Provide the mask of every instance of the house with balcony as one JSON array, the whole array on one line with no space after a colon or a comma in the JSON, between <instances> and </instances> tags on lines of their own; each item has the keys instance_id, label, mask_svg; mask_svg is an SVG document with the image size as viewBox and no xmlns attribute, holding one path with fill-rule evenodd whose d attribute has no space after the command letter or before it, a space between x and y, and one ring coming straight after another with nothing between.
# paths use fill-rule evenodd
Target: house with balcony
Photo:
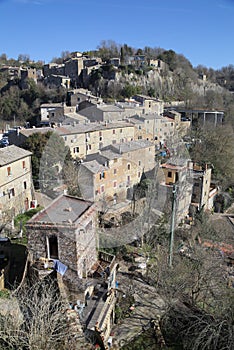
<instances>
[{"instance_id":1,"label":"house with balcony","mask_svg":"<svg viewBox=\"0 0 234 350\"><path fill-rule=\"evenodd\" d=\"M56 271L59 288L61 293L75 309L84 330L94 330L97 324L104 337L104 342L108 338L114 319L114 310L116 297L114 292L115 284L116 267L115 256L101 251L96 250L98 245L96 228L97 224L97 212L93 202L70 196L62 195L54 200L50 205L38 213L27 222L26 226L28 242L28 248L31 265L31 270L37 278L43 278Z\"/></svg>"},{"instance_id":2,"label":"house with balcony","mask_svg":"<svg viewBox=\"0 0 234 350\"><path fill-rule=\"evenodd\" d=\"M31 157L32 153L14 145L3 148L0 148L0 221L9 221L17 215L30 209L32 205L33 195L34 191L33 187L31 167Z\"/></svg>"}]
</instances>

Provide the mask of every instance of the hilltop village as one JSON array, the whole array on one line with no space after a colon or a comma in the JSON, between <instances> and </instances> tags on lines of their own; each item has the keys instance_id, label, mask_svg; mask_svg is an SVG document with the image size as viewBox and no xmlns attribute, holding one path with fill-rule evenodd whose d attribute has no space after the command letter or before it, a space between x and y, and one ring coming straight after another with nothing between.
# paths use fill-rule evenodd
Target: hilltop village
<instances>
[{"instance_id":1,"label":"hilltop village","mask_svg":"<svg viewBox=\"0 0 234 350\"><path fill-rule=\"evenodd\" d=\"M23 89L31 79L35 84L42 83L49 88L64 88L66 99L61 102L42 103L33 125L28 121L12 125L6 122L1 134L0 147L0 293L8 295L3 300L5 310L0 320L11 315L19 319L18 330L22 325L22 319L30 320L29 305L22 307L19 295L22 289L40 285L49 293L52 282L56 284L56 292L61 299L61 308L55 312L63 321L63 334L56 328L53 334L47 328L44 333L52 337L57 334L60 343L51 349L77 349L140 349L142 345L129 345L141 337L143 342L153 341L152 350L183 343L183 349L188 349L189 338L194 339L200 331L201 323L189 333L185 326L186 322L192 328L193 317L201 318L211 327L210 349L230 349L233 344L233 328L227 320L229 301L233 297L234 221L232 207L232 186L229 187L229 197L218 180L215 164L198 156L204 140L196 130L221 130L225 123L225 111L213 108L189 108L186 100L169 101L133 90L121 100L103 98L101 91L90 90L90 83L101 70L110 82L118 77L121 58L110 58L106 69L101 59L74 52L59 63L44 64L42 69L20 66L1 66L0 71L9 75L9 85L16 79ZM141 53L130 56L128 64L138 70L146 66L148 70L160 75L168 71L168 64L160 59L149 59ZM1 324L2 343L17 350L17 341L14 345ZM216 348L212 344L219 318L229 326L221 327ZM225 311L216 318L216 304L221 298ZM171 329L181 316L182 321L178 327L179 336ZM49 307L47 323L53 323L53 310ZM203 74L200 78L201 87L209 85ZM14 312L7 306L7 302L14 303ZM222 347L224 341L230 347Z\"/></svg>"}]
</instances>

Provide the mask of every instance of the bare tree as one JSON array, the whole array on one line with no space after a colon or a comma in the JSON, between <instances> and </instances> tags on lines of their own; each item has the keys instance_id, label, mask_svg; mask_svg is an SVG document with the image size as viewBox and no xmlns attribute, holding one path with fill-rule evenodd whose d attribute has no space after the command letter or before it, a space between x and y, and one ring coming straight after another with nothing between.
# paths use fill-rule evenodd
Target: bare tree
<instances>
[{"instance_id":1,"label":"bare tree","mask_svg":"<svg viewBox=\"0 0 234 350\"><path fill-rule=\"evenodd\" d=\"M14 294L9 301L9 305L5 304L5 313L1 309L0 318L0 348L21 350L25 349L34 350L43 350L82 349L82 339L77 339L83 337L82 332L78 332L76 327L69 326L68 313L67 314L68 304L60 296L56 283L51 278L49 281L37 282L31 286L26 285ZM80 346L76 346L79 340Z\"/></svg>"}]
</instances>

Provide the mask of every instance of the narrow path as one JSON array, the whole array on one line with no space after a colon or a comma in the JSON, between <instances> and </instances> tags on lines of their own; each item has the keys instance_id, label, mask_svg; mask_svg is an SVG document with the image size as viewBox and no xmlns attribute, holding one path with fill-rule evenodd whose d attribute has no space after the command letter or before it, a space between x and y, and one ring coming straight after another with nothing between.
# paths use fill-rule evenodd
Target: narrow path
<instances>
[{"instance_id":1,"label":"narrow path","mask_svg":"<svg viewBox=\"0 0 234 350\"><path fill-rule=\"evenodd\" d=\"M121 346L125 343L129 343L133 338L143 332L148 327L151 320L158 320L164 311L166 307L164 300L159 296L155 288L146 284L144 281L134 276L131 280L128 275L123 273L118 273L117 277L121 291L126 291L126 294L130 292L134 298L135 302L135 306L134 310L130 313L128 317L124 319L118 324L113 327L113 334L114 332L113 340L114 344Z\"/></svg>"}]
</instances>

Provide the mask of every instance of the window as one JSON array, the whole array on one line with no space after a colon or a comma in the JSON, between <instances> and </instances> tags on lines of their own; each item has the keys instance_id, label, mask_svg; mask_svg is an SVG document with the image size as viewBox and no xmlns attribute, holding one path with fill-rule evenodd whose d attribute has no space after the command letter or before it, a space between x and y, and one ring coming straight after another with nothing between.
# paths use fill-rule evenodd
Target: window
<instances>
[{"instance_id":1,"label":"window","mask_svg":"<svg viewBox=\"0 0 234 350\"><path fill-rule=\"evenodd\" d=\"M117 174L117 169L114 169L113 173L116 174Z\"/></svg>"},{"instance_id":2,"label":"window","mask_svg":"<svg viewBox=\"0 0 234 350\"><path fill-rule=\"evenodd\" d=\"M116 188L117 186L117 181L114 181L113 183L113 187Z\"/></svg>"},{"instance_id":3,"label":"window","mask_svg":"<svg viewBox=\"0 0 234 350\"><path fill-rule=\"evenodd\" d=\"M168 171L168 177L171 178L172 178L172 172L170 171Z\"/></svg>"},{"instance_id":4,"label":"window","mask_svg":"<svg viewBox=\"0 0 234 350\"><path fill-rule=\"evenodd\" d=\"M101 192L103 193L105 190L105 188L103 184L101 187Z\"/></svg>"},{"instance_id":5,"label":"window","mask_svg":"<svg viewBox=\"0 0 234 350\"><path fill-rule=\"evenodd\" d=\"M24 161L22 161L22 166L24 170L26 167L26 162Z\"/></svg>"},{"instance_id":6,"label":"window","mask_svg":"<svg viewBox=\"0 0 234 350\"><path fill-rule=\"evenodd\" d=\"M120 129L120 133L122 133L122 129Z\"/></svg>"},{"instance_id":7,"label":"window","mask_svg":"<svg viewBox=\"0 0 234 350\"><path fill-rule=\"evenodd\" d=\"M138 177L142 176L141 175L140 171L139 173L138 171Z\"/></svg>"},{"instance_id":8,"label":"window","mask_svg":"<svg viewBox=\"0 0 234 350\"><path fill-rule=\"evenodd\" d=\"M11 198L15 196L15 192L14 188L12 188L8 191L9 197L10 198Z\"/></svg>"},{"instance_id":9,"label":"window","mask_svg":"<svg viewBox=\"0 0 234 350\"><path fill-rule=\"evenodd\" d=\"M64 136L64 141L67 141L67 136Z\"/></svg>"},{"instance_id":10,"label":"window","mask_svg":"<svg viewBox=\"0 0 234 350\"><path fill-rule=\"evenodd\" d=\"M7 174L8 176L12 175L11 167L7 167Z\"/></svg>"},{"instance_id":11,"label":"window","mask_svg":"<svg viewBox=\"0 0 234 350\"><path fill-rule=\"evenodd\" d=\"M130 170L131 167L129 163L127 166L128 171L129 170Z\"/></svg>"},{"instance_id":12,"label":"window","mask_svg":"<svg viewBox=\"0 0 234 350\"><path fill-rule=\"evenodd\" d=\"M112 144L116 144L116 140L114 140L113 139Z\"/></svg>"},{"instance_id":13,"label":"window","mask_svg":"<svg viewBox=\"0 0 234 350\"><path fill-rule=\"evenodd\" d=\"M99 137L103 136L102 135L102 131L99 132Z\"/></svg>"},{"instance_id":14,"label":"window","mask_svg":"<svg viewBox=\"0 0 234 350\"><path fill-rule=\"evenodd\" d=\"M73 149L73 153L79 153L79 147L74 147Z\"/></svg>"},{"instance_id":15,"label":"window","mask_svg":"<svg viewBox=\"0 0 234 350\"><path fill-rule=\"evenodd\" d=\"M113 130L113 134L117 133L116 132L114 128Z\"/></svg>"},{"instance_id":16,"label":"window","mask_svg":"<svg viewBox=\"0 0 234 350\"><path fill-rule=\"evenodd\" d=\"M141 166L141 161L138 162L139 166Z\"/></svg>"},{"instance_id":17,"label":"window","mask_svg":"<svg viewBox=\"0 0 234 350\"><path fill-rule=\"evenodd\" d=\"M141 130L141 126L139 124L138 129Z\"/></svg>"},{"instance_id":18,"label":"window","mask_svg":"<svg viewBox=\"0 0 234 350\"><path fill-rule=\"evenodd\" d=\"M89 143L88 148L90 151L91 149L91 145Z\"/></svg>"},{"instance_id":19,"label":"window","mask_svg":"<svg viewBox=\"0 0 234 350\"><path fill-rule=\"evenodd\" d=\"M27 182L25 180L23 184L24 190L28 189L27 188Z\"/></svg>"},{"instance_id":20,"label":"window","mask_svg":"<svg viewBox=\"0 0 234 350\"><path fill-rule=\"evenodd\" d=\"M127 176L127 186L130 186L130 176Z\"/></svg>"},{"instance_id":21,"label":"window","mask_svg":"<svg viewBox=\"0 0 234 350\"><path fill-rule=\"evenodd\" d=\"M104 140L103 139L100 135L99 140L100 141Z\"/></svg>"},{"instance_id":22,"label":"window","mask_svg":"<svg viewBox=\"0 0 234 350\"><path fill-rule=\"evenodd\" d=\"M106 175L104 171L103 170L100 174L100 181L102 178L106 178Z\"/></svg>"},{"instance_id":23,"label":"window","mask_svg":"<svg viewBox=\"0 0 234 350\"><path fill-rule=\"evenodd\" d=\"M114 158L114 163L118 162L118 159L116 158Z\"/></svg>"}]
</instances>

